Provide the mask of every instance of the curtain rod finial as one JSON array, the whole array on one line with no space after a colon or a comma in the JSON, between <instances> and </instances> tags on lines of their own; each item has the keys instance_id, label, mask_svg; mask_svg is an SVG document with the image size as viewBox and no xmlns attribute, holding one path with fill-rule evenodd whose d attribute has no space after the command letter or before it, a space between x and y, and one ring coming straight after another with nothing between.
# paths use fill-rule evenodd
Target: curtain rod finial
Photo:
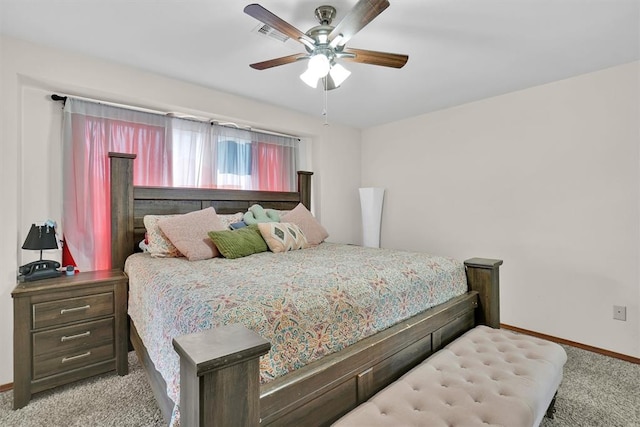
<instances>
[{"instance_id":1,"label":"curtain rod finial","mask_svg":"<svg viewBox=\"0 0 640 427\"><path fill-rule=\"evenodd\" d=\"M67 98L66 96L61 96L56 94L52 94L51 97L52 100L57 101L61 101L64 103L66 102Z\"/></svg>"}]
</instances>

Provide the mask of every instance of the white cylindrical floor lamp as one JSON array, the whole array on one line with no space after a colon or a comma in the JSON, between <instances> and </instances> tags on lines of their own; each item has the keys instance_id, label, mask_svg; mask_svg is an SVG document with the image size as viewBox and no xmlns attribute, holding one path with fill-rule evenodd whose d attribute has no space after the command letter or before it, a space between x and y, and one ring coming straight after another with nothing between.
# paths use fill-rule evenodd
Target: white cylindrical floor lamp
<instances>
[{"instance_id":1,"label":"white cylindrical floor lamp","mask_svg":"<svg viewBox=\"0 0 640 427\"><path fill-rule=\"evenodd\" d=\"M368 187L359 189L361 206L363 239L363 246L380 248L380 237L382 210L385 188L380 188Z\"/></svg>"}]
</instances>

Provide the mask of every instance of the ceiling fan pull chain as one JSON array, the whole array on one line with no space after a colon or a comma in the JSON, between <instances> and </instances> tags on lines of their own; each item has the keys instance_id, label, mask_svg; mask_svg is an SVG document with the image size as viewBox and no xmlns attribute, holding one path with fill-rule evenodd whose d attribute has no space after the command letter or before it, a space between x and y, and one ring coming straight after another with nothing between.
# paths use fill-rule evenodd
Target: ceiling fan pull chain
<instances>
[{"instance_id":1,"label":"ceiling fan pull chain","mask_svg":"<svg viewBox=\"0 0 640 427\"><path fill-rule=\"evenodd\" d=\"M323 100L324 104L323 113L322 113L324 117L324 126L328 126L329 125L328 118L328 101L327 78L322 78L323 84Z\"/></svg>"}]
</instances>

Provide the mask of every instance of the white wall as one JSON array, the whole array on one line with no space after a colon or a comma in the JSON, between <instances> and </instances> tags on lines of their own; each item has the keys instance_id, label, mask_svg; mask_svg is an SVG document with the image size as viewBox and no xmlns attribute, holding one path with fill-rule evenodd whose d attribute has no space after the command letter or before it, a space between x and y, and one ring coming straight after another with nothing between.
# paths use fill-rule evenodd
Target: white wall
<instances>
[{"instance_id":1,"label":"white wall","mask_svg":"<svg viewBox=\"0 0 640 427\"><path fill-rule=\"evenodd\" d=\"M386 187L381 241L383 247L406 248L434 252L464 259L475 256L504 259L501 278L501 322L636 357L640 356L639 197L640 162L639 157L639 62L629 64L365 130L362 141L362 185ZM613 305L627 305L627 322L612 320Z\"/></svg>"},{"instance_id":2,"label":"white wall","mask_svg":"<svg viewBox=\"0 0 640 427\"><path fill-rule=\"evenodd\" d=\"M38 258L38 254L20 249L31 222L50 218L59 222L61 215L61 104L50 100L51 93L64 93L166 111L176 111L218 118L305 137L310 143L311 168L314 172L313 183L313 199L314 211L331 235L330 240L348 243L358 243L360 230L343 219L346 217L356 218L360 215L357 194L360 178L360 131L334 123L324 127L324 118L308 116L261 103L111 63L31 44L7 37L0 37L0 91L2 98L0 105L0 137L3 153L0 157L0 176L4 185L0 186L1 220L7 233L0 243L0 340L5 344L0 351L0 384L12 383L12 302L10 294L15 285L18 266ZM45 252L46 259L60 259L60 250Z\"/></svg>"}]
</instances>

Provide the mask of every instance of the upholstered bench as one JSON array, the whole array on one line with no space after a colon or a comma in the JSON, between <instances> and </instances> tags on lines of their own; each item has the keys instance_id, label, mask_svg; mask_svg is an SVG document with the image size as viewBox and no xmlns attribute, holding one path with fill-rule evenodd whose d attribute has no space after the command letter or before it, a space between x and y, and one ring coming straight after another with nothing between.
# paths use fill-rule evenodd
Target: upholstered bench
<instances>
[{"instance_id":1,"label":"upholstered bench","mask_svg":"<svg viewBox=\"0 0 640 427\"><path fill-rule=\"evenodd\" d=\"M556 392L562 379L563 367L567 357L562 346L541 339L500 329L478 326L457 339L336 422L334 427L417 426L433 427L446 426L495 426L518 427L538 426L545 414L552 416Z\"/></svg>"}]
</instances>

